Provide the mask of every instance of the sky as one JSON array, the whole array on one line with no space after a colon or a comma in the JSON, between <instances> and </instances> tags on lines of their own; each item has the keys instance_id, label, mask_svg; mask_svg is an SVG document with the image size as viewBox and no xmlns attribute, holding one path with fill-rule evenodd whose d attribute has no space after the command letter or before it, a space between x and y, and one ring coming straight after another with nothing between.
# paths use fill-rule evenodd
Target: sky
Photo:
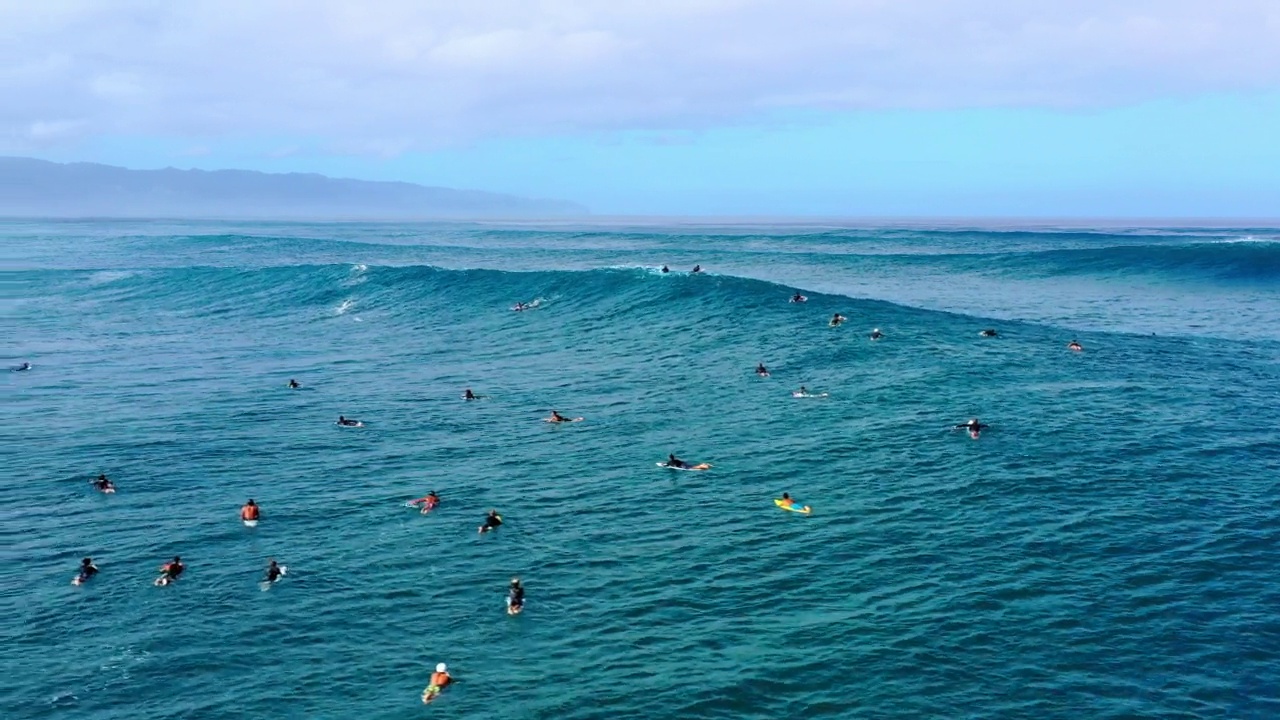
<instances>
[{"instance_id":1,"label":"sky","mask_svg":"<svg viewBox=\"0 0 1280 720\"><path fill-rule=\"evenodd\" d=\"M237 168L419 183L575 200L600 215L903 217L1280 217L1280 0L579 0L382 0L376 3L299 0L138 1L0 0L0 154L147 168Z\"/></svg>"}]
</instances>

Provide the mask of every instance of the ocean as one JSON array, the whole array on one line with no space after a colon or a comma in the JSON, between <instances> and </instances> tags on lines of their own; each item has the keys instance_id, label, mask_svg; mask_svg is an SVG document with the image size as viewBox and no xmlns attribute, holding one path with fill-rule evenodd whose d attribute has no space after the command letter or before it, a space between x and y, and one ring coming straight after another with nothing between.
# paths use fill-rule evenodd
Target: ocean
<instances>
[{"instance_id":1,"label":"ocean","mask_svg":"<svg viewBox=\"0 0 1280 720\"><path fill-rule=\"evenodd\" d=\"M5 718L1028 718L1280 718L1280 229L692 224L538 225L9 220L0 223L0 307L8 366L32 362L29 372L5 372L0 712ZM458 680L427 707L418 698L438 661ZM188 571L170 587L153 587L157 565L179 554ZM507 616L504 591L516 575L528 588L525 612ZM684 473L656 466L671 453L713 469ZM249 530L237 518L247 498L262 506L262 524ZM443 502L426 516L404 504L432 489ZM69 584L85 555L102 571L82 587ZM259 585L269 557L290 568L279 584ZM779 512L772 500L787 491L813 514ZM976 441L953 427L973 417L991 426ZM494 533L475 531L490 508L506 520ZM120 491L100 495L88 481L105 472ZM552 409L583 422L542 423ZM362 428L337 427L339 414L363 421ZM800 385L827 397L793 398Z\"/></svg>"}]
</instances>

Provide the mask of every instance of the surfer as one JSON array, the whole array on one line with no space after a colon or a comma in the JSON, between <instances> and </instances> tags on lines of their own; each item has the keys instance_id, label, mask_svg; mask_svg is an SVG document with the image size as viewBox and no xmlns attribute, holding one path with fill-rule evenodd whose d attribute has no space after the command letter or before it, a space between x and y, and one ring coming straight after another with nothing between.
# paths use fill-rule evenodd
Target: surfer
<instances>
[{"instance_id":1,"label":"surfer","mask_svg":"<svg viewBox=\"0 0 1280 720\"><path fill-rule=\"evenodd\" d=\"M294 379L290 379L287 386L291 389L297 389L301 388L301 384Z\"/></svg>"},{"instance_id":2,"label":"surfer","mask_svg":"<svg viewBox=\"0 0 1280 720\"><path fill-rule=\"evenodd\" d=\"M349 427L361 427L363 422L353 419L348 419L341 415L336 423L340 426Z\"/></svg>"},{"instance_id":3,"label":"surfer","mask_svg":"<svg viewBox=\"0 0 1280 720\"><path fill-rule=\"evenodd\" d=\"M1083 349L1082 345L1075 340L1074 340L1067 344L1068 350L1077 351L1082 351Z\"/></svg>"},{"instance_id":4,"label":"surfer","mask_svg":"<svg viewBox=\"0 0 1280 720\"><path fill-rule=\"evenodd\" d=\"M995 329L984 329L980 331L980 336L985 337L996 337L999 335Z\"/></svg>"},{"instance_id":5,"label":"surfer","mask_svg":"<svg viewBox=\"0 0 1280 720\"><path fill-rule=\"evenodd\" d=\"M522 610L525 596L525 590L518 578L512 578L507 598L507 611L509 615L519 614Z\"/></svg>"},{"instance_id":6,"label":"surfer","mask_svg":"<svg viewBox=\"0 0 1280 720\"><path fill-rule=\"evenodd\" d=\"M503 520L496 510L491 509L481 525L478 529L479 534L483 534L491 531L503 524Z\"/></svg>"},{"instance_id":7,"label":"surfer","mask_svg":"<svg viewBox=\"0 0 1280 720\"><path fill-rule=\"evenodd\" d=\"M80 585L87 581L100 571L93 563L91 557L85 557L82 561L77 575L73 582L76 585Z\"/></svg>"},{"instance_id":8,"label":"surfer","mask_svg":"<svg viewBox=\"0 0 1280 720\"><path fill-rule=\"evenodd\" d=\"M770 374L766 367L762 363L758 363L755 373L759 376L764 377L769 377Z\"/></svg>"},{"instance_id":9,"label":"surfer","mask_svg":"<svg viewBox=\"0 0 1280 720\"><path fill-rule=\"evenodd\" d=\"M240 511L240 519L246 523L251 522L255 523L259 520L260 514L260 509L253 499L249 499Z\"/></svg>"},{"instance_id":10,"label":"surfer","mask_svg":"<svg viewBox=\"0 0 1280 720\"><path fill-rule=\"evenodd\" d=\"M434 672L431 676L429 685L423 690L422 699L423 704L428 703L435 699L442 691L447 686L453 681L452 678L448 672L446 663L438 663Z\"/></svg>"},{"instance_id":11,"label":"surfer","mask_svg":"<svg viewBox=\"0 0 1280 720\"><path fill-rule=\"evenodd\" d=\"M870 333L869 338L872 340L878 340L884 337L883 333L877 328L876 328Z\"/></svg>"},{"instance_id":12,"label":"surfer","mask_svg":"<svg viewBox=\"0 0 1280 720\"><path fill-rule=\"evenodd\" d=\"M112 481L107 478L104 474L100 474L97 479L91 481L95 488L101 492L106 493L114 493L116 488Z\"/></svg>"},{"instance_id":13,"label":"surfer","mask_svg":"<svg viewBox=\"0 0 1280 720\"><path fill-rule=\"evenodd\" d=\"M808 512L811 510L807 505L799 508L795 507L795 503L794 499L790 497L789 493L784 492L781 498L777 502L778 506L787 509L793 509L802 512Z\"/></svg>"},{"instance_id":14,"label":"surfer","mask_svg":"<svg viewBox=\"0 0 1280 720\"><path fill-rule=\"evenodd\" d=\"M793 395L797 397L807 397L811 394L803 384Z\"/></svg>"},{"instance_id":15,"label":"surfer","mask_svg":"<svg viewBox=\"0 0 1280 720\"><path fill-rule=\"evenodd\" d=\"M661 269L661 273L669 273L670 271L668 266L664 264Z\"/></svg>"},{"instance_id":16,"label":"surfer","mask_svg":"<svg viewBox=\"0 0 1280 720\"><path fill-rule=\"evenodd\" d=\"M178 578L181 573L185 570L185 566L181 561L180 556L175 556L171 562L164 564L160 566L161 575L156 579L154 584L158 586L168 585Z\"/></svg>"},{"instance_id":17,"label":"surfer","mask_svg":"<svg viewBox=\"0 0 1280 720\"><path fill-rule=\"evenodd\" d=\"M698 265L695 265L691 272L691 274L697 274L703 272L702 268L701 268L700 264L696 264Z\"/></svg>"},{"instance_id":18,"label":"surfer","mask_svg":"<svg viewBox=\"0 0 1280 720\"><path fill-rule=\"evenodd\" d=\"M24 362L17 367L13 368L13 371L18 372L25 371L29 371L32 367L31 362Z\"/></svg>"},{"instance_id":19,"label":"surfer","mask_svg":"<svg viewBox=\"0 0 1280 720\"><path fill-rule=\"evenodd\" d=\"M829 323L829 327L836 327L840 325L848 319L836 312L833 316Z\"/></svg>"},{"instance_id":20,"label":"surfer","mask_svg":"<svg viewBox=\"0 0 1280 720\"><path fill-rule=\"evenodd\" d=\"M974 418L963 424L954 425L953 429L966 429L972 438L977 439L981 431L982 430L987 429L991 426L979 422L978 418Z\"/></svg>"},{"instance_id":21,"label":"surfer","mask_svg":"<svg viewBox=\"0 0 1280 720\"><path fill-rule=\"evenodd\" d=\"M281 577L285 574L285 569L279 565L274 558L269 558L269 564L266 571L265 582L272 583L276 582Z\"/></svg>"},{"instance_id":22,"label":"surfer","mask_svg":"<svg viewBox=\"0 0 1280 720\"><path fill-rule=\"evenodd\" d=\"M477 397L470 388L465 388L463 399L468 400L473 400L477 399Z\"/></svg>"},{"instance_id":23,"label":"surfer","mask_svg":"<svg viewBox=\"0 0 1280 720\"><path fill-rule=\"evenodd\" d=\"M669 454L667 461L658 463L659 466L676 469L691 470L708 470L713 466L709 463L701 463L694 465L677 458L674 454Z\"/></svg>"},{"instance_id":24,"label":"surfer","mask_svg":"<svg viewBox=\"0 0 1280 720\"><path fill-rule=\"evenodd\" d=\"M517 302L512 308L513 311L522 311L529 308L529 305L523 302Z\"/></svg>"},{"instance_id":25,"label":"surfer","mask_svg":"<svg viewBox=\"0 0 1280 720\"><path fill-rule=\"evenodd\" d=\"M790 303L802 303L807 301L807 298L798 292L792 296Z\"/></svg>"},{"instance_id":26,"label":"surfer","mask_svg":"<svg viewBox=\"0 0 1280 720\"><path fill-rule=\"evenodd\" d=\"M583 417L569 418L561 415L553 409L550 416L544 420L547 422L556 423L571 422L575 422L583 420Z\"/></svg>"},{"instance_id":27,"label":"surfer","mask_svg":"<svg viewBox=\"0 0 1280 720\"><path fill-rule=\"evenodd\" d=\"M439 504L440 499L436 492L433 490L423 497L409 502L410 506L421 506L421 513L426 514L435 508Z\"/></svg>"}]
</instances>

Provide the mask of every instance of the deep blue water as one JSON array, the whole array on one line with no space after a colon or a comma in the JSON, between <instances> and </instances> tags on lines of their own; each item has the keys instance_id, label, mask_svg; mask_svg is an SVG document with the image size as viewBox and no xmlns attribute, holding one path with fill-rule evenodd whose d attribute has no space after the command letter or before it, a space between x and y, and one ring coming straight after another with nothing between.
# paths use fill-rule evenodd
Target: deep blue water
<instances>
[{"instance_id":1,"label":"deep blue water","mask_svg":"<svg viewBox=\"0 0 1280 720\"><path fill-rule=\"evenodd\" d=\"M787 718L1280 718L1280 230L545 226L6 221L0 225L0 313L8 365L32 361L32 371L5 373L0 590L0 714L7 718ZM417 699L434 663L445 661L460 682L427 709ZM527 612L513 619L502 610L506 583L515 574L528 586ZM155 566L178 553L189 569L171 588L152 587ZM715 465L703 474L655 468L669 452ZM815 509L810 517L777 511L771 500L785 490ZM257 584L269 556L291 569L266 593ZM977 442L947 428L974 416L993 426ZM244 529L236 513L249 496L264 508L260 527ZM425 517L403 503L434 488L445 500ZM83 588L68 584L85 554L103 571ZM100 496L86 482L100 471L117 481L119 494ZM490 507L507 523L488 537L474 531ZM586 421L560 427L539 421L553 408ZM339 413L364 420L364 429L336 428ZM801 383L828 399L793 399ZM536 299L538 310L514 314L511 303ZM463 403L466 386L489 398ZM786 302L798 287L811 301Z\"/></svg>"}]
</instances>

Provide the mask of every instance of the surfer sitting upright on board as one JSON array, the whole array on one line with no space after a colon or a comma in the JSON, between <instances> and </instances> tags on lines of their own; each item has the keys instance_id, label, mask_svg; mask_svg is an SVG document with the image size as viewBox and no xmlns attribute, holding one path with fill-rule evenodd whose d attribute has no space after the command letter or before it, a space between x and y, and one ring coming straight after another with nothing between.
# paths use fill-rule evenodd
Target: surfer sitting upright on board
<instances>
[{"instance_id":1,"label":"surfer sitting upright on board","mask_svg":"<svg viewBox=\"0 0 1280 720\"><path fill-rule=\"evenodd\" d=\"M260 516L260 509L253 499L249 499L242 508L240 514L240 519L245 522L258 520Z\"/></svg>"},{"instance_id":2,"label":"surfer sitting upright on board","mask_svg":"<svg viewBox=\"0 0 1280 720\"><path fill-rule=\"evenodd\" d=\"M770 374L766 367L762 363L758 363L755 373L762 377L768 377Z\"/></svg>"}]
</instances>

